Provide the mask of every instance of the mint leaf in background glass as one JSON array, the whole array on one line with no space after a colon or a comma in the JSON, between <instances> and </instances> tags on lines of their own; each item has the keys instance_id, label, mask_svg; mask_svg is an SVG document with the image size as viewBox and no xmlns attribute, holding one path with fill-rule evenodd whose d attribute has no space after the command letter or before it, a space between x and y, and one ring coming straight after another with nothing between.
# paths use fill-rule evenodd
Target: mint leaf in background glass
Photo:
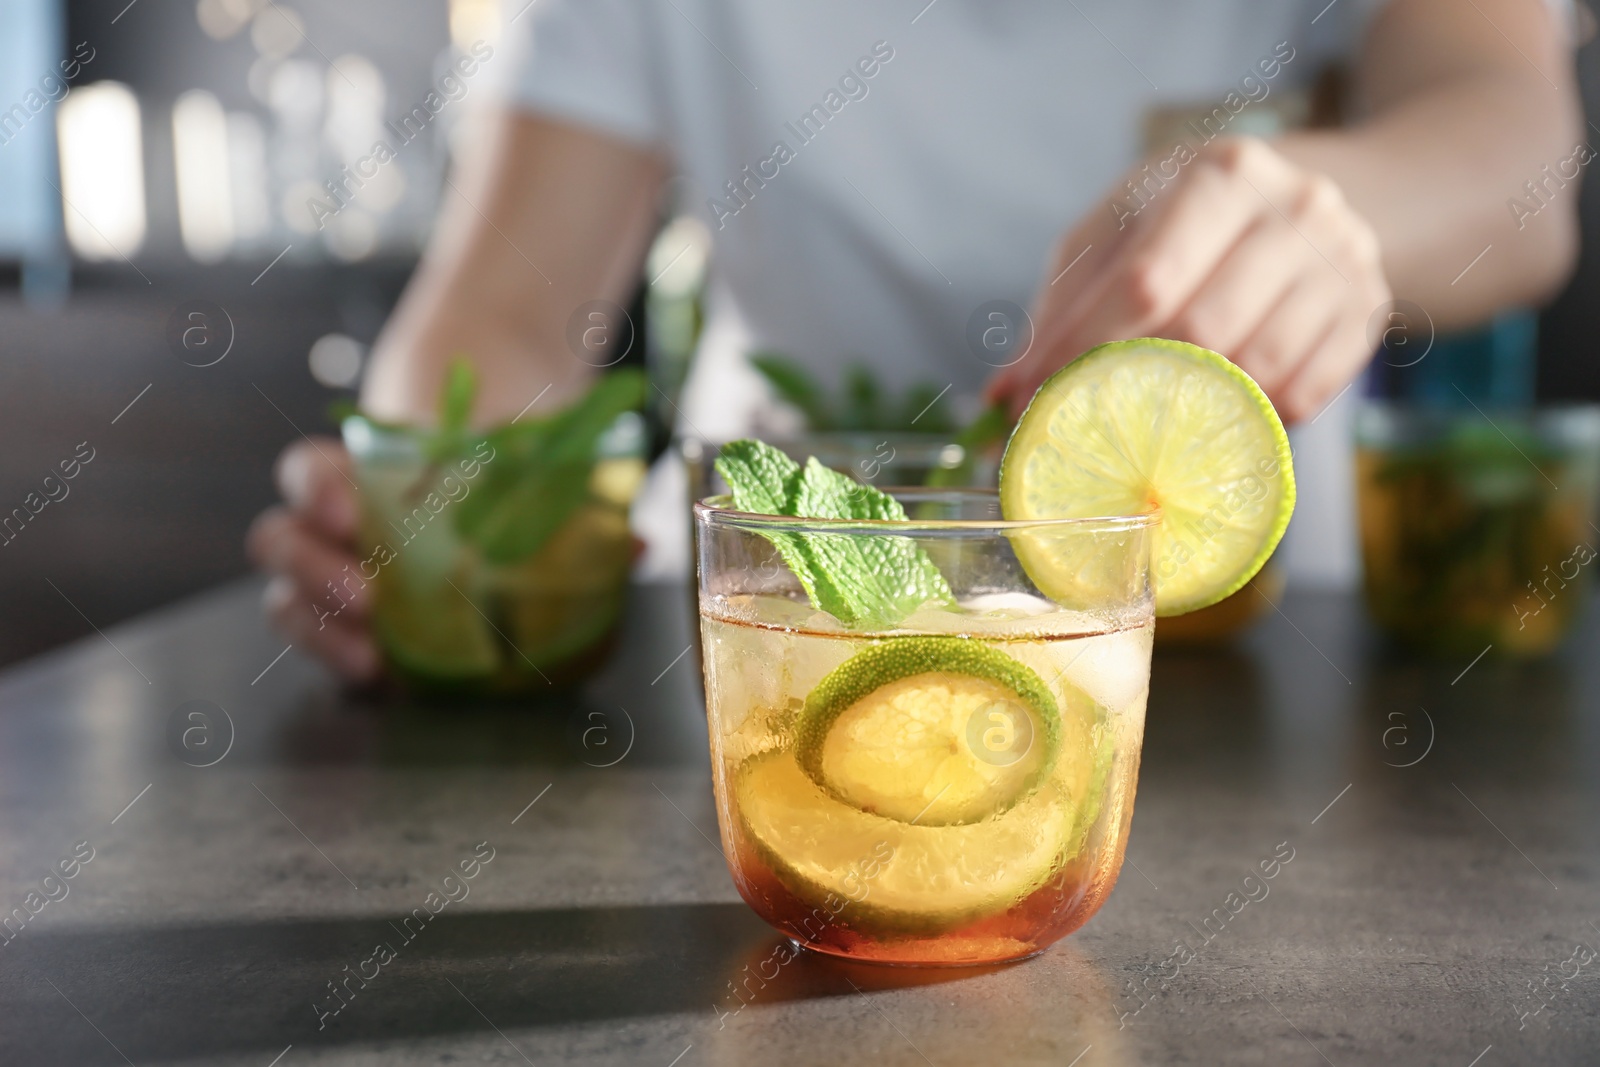
<instances>
[{"instance_id":1,"label":"mint leaf in background glass","mask_svg":"<svg viewBox=\"0 0 1600 1067\"><path fill-rule=\"evenodd\" d=\"M941 387L931 383L924 382L915 384L908 388L901 403L901 411L897 418L891 420L894 429L910 433L948 434L953 430L954 424L949 412L948 387Z\"/></svg>"},{"instance_id":2,"label":"mint leaf in background glass","mask_svg":"<svg viewBox=\"0 0 1600 1067\"><path fill-rule=\"evenodd\" d=\"M782 399L797 408L804 415L809 428L816 431L831 430L833 423L826 391L806 367L780 353L764 351L749 355L749 362L768 382Z\"/></svg>"},{"instance_id":3,"label":"mint leaf in background glass","mask_svg":"<svg viewBox=\"0 0 1600 1067\"><path fill-rule=\"evenodd\" d=\"M637 369L627 368L605 373L579 401L552 418L553 427L549 439L549 459L553 462L593 462L600 438L624 412L637 410L643 406L648 388L646 375Z\"/></svg>"},{"instance_id":4,"label":"mint leaf in background glass","mask_svg":"<svg viewBox=\"0 0 1600 1067\"><path fill-rule=\"evenodd\" d=\"M620 415L643 405L647 383L643 372L630 368L607 373L571 406L547 418L527 420L499 427L484 436L494 458L485 462L483 480L456 510L456 529L463 538L475 544L490 563L512 563L536 553L588 498L588 488L600 439Z\"/></svg>"},{"instance_id":5,"label":"mint leaf in background glass","mask_svg":"<svg viewBox=\"0 0 1600 1067\"><path fill-rule=\"evenodd\" d=\"M470 362L461 356L457 356L452 359L440 397L440 409L439 420L441 429L460 430L465 428L473 405L477 389L476 374Z\"/></svg>"},{"instance_id":6,"label":"mint leaf in background glass","mask_svg":"<svg viewBox=\"0 0 1600 1067\"><path fill-rule=\"evenodd\" d=\"M846 369L842 398L842 413L839 420L843 429L857 431L895 428L883 409L882 390L877 378L870 368L862 364L855 364Z\"/></svg>"},{"instance_id":7,"label":"mint leaf in background glass","mask_svg":"<svg viewBox=\"0 0 1600 1067\"><path fill-rule=\"evenodd\" d=\"M543 463L525 468L495 503L471 535L485 559L495 564L510 564L536 553L588 498L593 463Z\"/></svg>"},{"instance_id":8,"label":"mint leaf in background glass","mask_svg":"<svg viewBox=\"0 0 1600 1067\"><path fill-rule=\"evenodd\" d=\"M431 460L444 463L464 450L468 422L477 392L477 377L471 362L457 354L449 365L439 399L438 422L436 430L427 440L425 448Z\"/></svg>"},{"instance_id":9,"label":"mint leaf in background glass","mask_svg":"<svg viewBox=\"0 0 1600 1067\"><path fill-rule=\"evenodd\" d=\"M1006 439L1012 430L1013 422L1007 410L1000 404L987 408L953 438L953 442L962 448L962 460L956 467L937 467L926 476L925 484L930 487L955 487L971 485L977 457L981 452Z\"/></svg>"},{"instance_id":10,"label":"mint leaf in background glass","mask_svg":"<svg viewBox=\"0 0 1600 1067\"><path fill-rule=\"evenodd\" d=\"M942 434L951 432L954 426L944 394L951 388L926 381L911 384L898 398L885 388L868 364L857 362L845 369L843 382L837 392L830 391L808 367L796 359L771 349L748 354L749 364L763 376L778 398L797 409L805 419L806 428L815 432L895 432Z\"/></svg>"},{"instance_id":11,"label":"mint leaf in background glass","mask_svg":"<svg viewBox=\"0 0 1600 1067\"><path fill-rule=\"evenodd\" d=\"M913 538L883 534L770 531L762 534L775 548L802 585L814 607L832 614L847 626L873 628L892 626L929 601L948 603L954 598L943 576ZM903 508L889 495L820 464L813 456L802 469L780 451L759 441L743 440L724 446L715 467L732 489L735 508L748 512L803 518L881 520L906 520Z\"/></svg>"}]
</instances>

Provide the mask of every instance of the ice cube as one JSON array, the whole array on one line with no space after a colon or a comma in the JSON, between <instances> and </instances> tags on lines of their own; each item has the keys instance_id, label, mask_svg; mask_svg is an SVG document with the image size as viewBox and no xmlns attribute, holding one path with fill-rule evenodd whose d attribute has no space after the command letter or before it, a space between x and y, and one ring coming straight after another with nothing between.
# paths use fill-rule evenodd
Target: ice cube
<instances>
[{"instance_id":1,"label":"ice cube","mask_svg":"<svg viewBox=\"0 0 1600 1067\"><path fill-rule=\"evenodd\" d=\"M1118 713L1142 706L1148 690L1153 627L1146 626L1073 641L1062 672L1066 678L1100 703Z\"/></svg>"},{"instance_id":2,"label":"ice cube","mask_svg":"<svg viewBox=\"0 0 1600 1067\"><path fill-rule=\"evenodd\" d=\"M964 600L961 606L970 612L983 614L998 618L1024 618L1046 614L1055 610L1055 606L1048 600L1020 591L976 595Z\"/></svg>"}]
</instances>

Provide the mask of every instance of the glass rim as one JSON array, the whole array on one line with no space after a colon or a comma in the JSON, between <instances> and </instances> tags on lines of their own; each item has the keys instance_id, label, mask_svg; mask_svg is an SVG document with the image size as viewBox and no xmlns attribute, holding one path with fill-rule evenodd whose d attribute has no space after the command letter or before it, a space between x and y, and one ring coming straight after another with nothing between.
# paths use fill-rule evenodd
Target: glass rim
<instances>
[{"instance_id":1,"label":"glass rim","mask_svg":"<svg viewBox=\"0 0 1600 1067\"><path fill-rule=\"evenodd\" d=\"M423 425L386 422L355 410L339 419L340 438L355 459L368 462L413 462L425 459L423 443L436 428ZM626 429L630 415L640 418L637 412L625 411L617 416L595 442L594 460L647 458L642 421ZM485 428L469 428L469 441L485 440L511 423L503 423Z\"/></svg>"},{"instance_id":2,"label":"glass rim","mask_svg":"<svg viewBox=\"0 0 1600 1067\"><path fill-rule=\"evenodd\" d=\"M742 511L731 507L731 495L720 494L695 501L693 508L695 517L737 528L801 530L819 528L838 532L977 531L1002 531L1064 529L1076 531L1109 532L1151 528L1163 520L1159 507L1136 514L1020 520L998 519L840 519L784 516ZM886 486L879 488L897 498L949 499L953 498L998 500L998 490L966 487L935 488Z\"/></svg>"}]
</instances>

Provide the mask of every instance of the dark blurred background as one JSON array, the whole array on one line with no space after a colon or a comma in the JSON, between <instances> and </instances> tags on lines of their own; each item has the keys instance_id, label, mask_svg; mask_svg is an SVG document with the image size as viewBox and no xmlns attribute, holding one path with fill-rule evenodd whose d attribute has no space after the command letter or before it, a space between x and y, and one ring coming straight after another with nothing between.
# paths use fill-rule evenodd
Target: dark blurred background
<instances>
[{"instance_id":1,"label":"dark blurred background","mask_svg":"<svg viewBox=\"0 0 1600 1067\"><path fill-rule=\"evenodd\" d=\"M325 232L307 231L305 203L344 162L370 149L382 123L422 103L455 35L462 47L489 34L501 17L493 0L341 0L304 7L274 7L253 1L4 0L0 16L0 108L23 107L0 117L0 500L7 515L86 441L94 459L0 551L0 662L13 661L246 571L240 541L252 516L271 501L270 463L296 432L330 432L330 404L351 394L360 360L401 290L423 245L462 110L452 105L383 172L393 185L343 211ZM203 358L167 341L169 317L200 306L205 300L231 318L232 348L215 366L190 366ZM74 55L87 56L64 99L32 115L26 95ZM229 329L211 314L216 347ZM53 78L42 85L46 97L61 92Z\"/></svg>"},{"instance_id":2,"label":"dark blurred background","mask_svg":"<svg viewBox=\"0 0 1600 1067\"><path fill-rule=\"evenodd\" d=\"M491 41L513 0L325 0L312 8L247 0L4 0L0 5L0 110L0 171L0 516L43 498L42 479L86 444L94 453L61 499L48 503L0 548L0 662L11 662L246 571L241 542L250 518L274 498L269 472L276 452L299 433L331 432L331 403L351 396L364 353L407 279L424 241L453 144L465 136L471 107L448 107L363 196L322 232L309 227L305 204L340 167L367 151L384 123L421 104L451 48ZM1600 399L1600 366L1589 356L1600 321L1600 206L1600 176L1592 166L1583 175L1584 255L1570 289L1540 316L1540 399ZM226 356L210 367L168 338L169 321L199 310L217 345L233 337ZM1590 115L1600 118L1600 46L1590 42L1579 56ZM71 93L35 112L28 102L57 93L63 60L92 55L70 77ZM492 62L465 95L486 98Z\"/></svg>"}]
</instances>

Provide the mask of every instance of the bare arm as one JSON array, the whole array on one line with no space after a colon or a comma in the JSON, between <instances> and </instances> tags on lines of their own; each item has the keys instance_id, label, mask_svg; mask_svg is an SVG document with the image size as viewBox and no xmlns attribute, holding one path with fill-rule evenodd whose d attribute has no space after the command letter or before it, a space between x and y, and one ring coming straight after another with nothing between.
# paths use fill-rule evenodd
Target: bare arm
<instances>
[{"instance_id":1,"label":"bare arm","mask_svg":"<svg viewBox=\"0 0 1600 1067\"><path fill-rule=\"evenodd\" d=\"M381 418L429 422L444 369L453 354L466 353L477 366L482 384L476 420L484 424L508 420L550 385L541 407L558 404L582 388L594 369L574 356L564 339L568 319L580 305L597 298L626 304L654 227L666 163L640 147L579 128L511 110L488 117L486 144L444 188L442 208L425 257L376 345L362 393L362 407Z\"/></svg>"},{"instance_id":2,"label":"bare arm","mask_svg":"<svg viewBox=\"0 0 1600 1067\"><path fill-rule=\"evenodd\" d=\"M484 152L452 178L429 250L378 343L363 388L363 407L383 419L427 424L446 365L453 353L467 353L479 371L481 384L475 419L485 424L509 420L549 387L539 411L570 398L594 372L565 345L566 322L577 307L596 298L622 303L636 283L665 169L663 161L633 145L530 116L505 111L492 117ZM264 596L267 609L282 632L350 678L364 680L377 676L382 662L368 626L372 589L367 582L354 589L344 578L356 567L357 505L348 480L348 458L337 441L292 444L280 458L276 475L285 502L258 517L247 540L251 556L273 575ZM331 591L336 583L346 594L336 599Z\"/></svg>"},{"instance_id":3,"label":"bare arm","mask_svg":"<svg viewBox=\"0 0 1600 1067\"><path fill-rule=\"evenodd\" d=\"M1556 169L1586 139L1567 30L1542 0L1395 0L1376 20L1365 43L1357 73L1357 91L1367 115L1349 130L1296 134L1277 142L1285 157L1333 178L1353 207L1374 227L1383 251L1383 265L1395 295L1418 301L1441 327L1471 323L1505 307L1538 302L1555 294L1576 258L1578 182L1548 181L1544 207L1524 191L1526 181L1547 182L1541 168ZM1519 217L1507 204L1514 197L1538 213ZM1491 250L1464 275L1459 274L1489 246Z\"/></svg>"},{"instance_id":4,"label":"bare arm","mask_svg":"<svg viewBox=\"0 0 1600 1067\"><path fill-rule=\"evenodd\" d=\"M997 375L988 392L1018 411L1047 375L1097 343L1149 334L1187 341L1223 352L1255 377L1287 420L1311 418L1358 374L1372 354L1369 321L1396 293L1422 304L1439 328L1474 323L1503 308L1548 297L1571 269L1576 245L1576 188L1554 190L1534 217L1517 220L1506 202L1573 155L1580 136L1569 41L1543 0L1394 0L1372 28L1362 57L1359 83L1370 113L1352 128L1294 134L1270 143L1227 137L1201 149L1131 222L1101 200L1061 240L1035 305L1037 340L1029 357Z\"/></svg>"}]
</instances>

